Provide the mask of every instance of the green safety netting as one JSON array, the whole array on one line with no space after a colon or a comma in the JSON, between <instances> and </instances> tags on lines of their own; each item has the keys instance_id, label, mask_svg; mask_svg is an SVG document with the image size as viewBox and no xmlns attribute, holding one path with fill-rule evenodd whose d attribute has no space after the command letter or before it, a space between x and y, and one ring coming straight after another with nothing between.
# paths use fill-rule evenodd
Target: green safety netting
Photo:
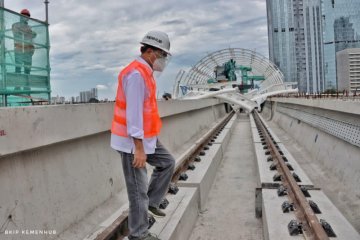
<instances>
[{"instance_id":1,"label":"green safety netting","mask_svg":"<svg viewBox=\"0 0 360 240\"><path fill-rule=\"evenodd\" d=\"M15 12L0 7L0 24L1 28L0 35L0 107L9 106L24 106L49 102L50 98L50 74L49 51L50 46L49 41L48 24L44 22L29 18Z\"/></svg>"}]
</instances>

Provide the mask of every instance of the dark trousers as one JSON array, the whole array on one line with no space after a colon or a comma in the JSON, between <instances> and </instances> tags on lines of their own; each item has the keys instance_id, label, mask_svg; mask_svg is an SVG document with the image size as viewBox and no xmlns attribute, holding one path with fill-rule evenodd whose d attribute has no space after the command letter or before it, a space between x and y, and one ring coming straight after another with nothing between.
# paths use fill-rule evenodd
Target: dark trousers
<instances>
[{"instance_id":1,"label":"dark trousers","mask_svg":"<svg viewBox=\"0 0 360 240\"><path fill-rule=\"evenodd\" d=\"M30 74L31 69L32 65L32 58L33 52L25 52L15 51L15 64L16 64L15 68L15 72L17 73L21 73L21 68L24 67L24 73L26 74Z\"/></svg>"},{"instance_id":2,"label":"dark trousers","mask_svg":"<svg viewBox=\"0 0 360 240\"><path fill-rule=\"evenodd\" d=\"M171 154L166 150L162 144L158 140L157 147L154 154L147 154L147 163L155 167L151 176L150 183L148 181L147 172L146 168L133 168L132 163L135 155L118 151L122 158L123 169L126 183L129 202L129 208L128 225L130 233L129 234L129 239L138 239L148 234L148 207L151 206L158 208L167 191L174 171L175 161Z\"/></svg>"}]
</instances>

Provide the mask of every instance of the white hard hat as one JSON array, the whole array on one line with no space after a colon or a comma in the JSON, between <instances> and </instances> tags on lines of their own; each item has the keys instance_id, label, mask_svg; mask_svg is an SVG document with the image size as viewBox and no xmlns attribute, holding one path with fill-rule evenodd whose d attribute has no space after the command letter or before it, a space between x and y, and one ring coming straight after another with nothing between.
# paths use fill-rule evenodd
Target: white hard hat
<instances>
[{"instance_id":1,"label":"white hard hat","mask_svg":"<svg viewBox=\"0 0 360 240\"><path fill-rule=\"evenodd\" d=\"M168 36L166 33L159 31L149 31L144 37L140 43L155 47L164 51L170 55L170 41Z\"/></svg>"}]
</instances>

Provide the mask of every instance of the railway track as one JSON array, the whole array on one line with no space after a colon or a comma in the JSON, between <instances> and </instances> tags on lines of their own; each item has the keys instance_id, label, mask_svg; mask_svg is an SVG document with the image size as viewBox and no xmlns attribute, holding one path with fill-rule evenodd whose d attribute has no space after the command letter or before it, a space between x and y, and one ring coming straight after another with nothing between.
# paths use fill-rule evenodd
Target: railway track
<instances>
[{"instance_id":1,"label":"railway track","mask_svg":"<svg viewBox=\"0 0 360 240\"><path fill-rule=\"evenodd\" d=\"M261 187L256 189L256 217L262 217L264 239L268 240L279 239L285 240L296 239L324 240L329 239L360 239L358 234L351 225L320 189L314 185L284 145L258 113L254 112L249 116ZM207 187L214 177L215 167L210 171L204 167L208 160L213 158L215 144L219 150L218 140L224 137L222 130L226 128L225 133L229 133L229 120L233 118L234 112L224 117L207 132L193 145L177 159L175 169L168 193L159 207L164 209L170 206L168 211L172 212L179 205L178 199L182 199L186 191L183 187L196 185L200 193L204 193L204 200L208 191ZM128 213L125 209L121 215L92 240L115 240L124 239L128 233L127 221ZM203 177L200 181L208 183L204 185L198 182L194 185L194 177L206 172L211 172L211 178ZM165 221L159 220L158 224L154 226L153 231L158 232L174 215L168 215L172 217ZM197 213L193 212L199 209L198 206L187 212L195 218ZM155 219L149 218L150 227L154 224ZM163 239L173 239L169 234ZM203 197L199 196L201 206ZM185 214L185 219L192 218ZM187 234L191 228L186 227ZM243 159L239 154L239 160ZM257 213L260 206L260 214ZM176 225L181 223L172 222Z\"/></svg>"},{"instance_id":2,"label":"railway track","mask_svg":"<svg viewBox=\"0 0 360 240\"><path fill-rule=\"evenodd\" d=\"M360 239L360 235L319 186L315 186L294 157L286 148L287 144L281 141L260 114L256 112L250 114L250 121L259 176L260 187L257 188L255 195L256 199L255 214L257 218L262 218L264 239L268 240L283 239L281 240L304 239L335 239L339 240Z\"/></svg>"},{"instance_id":3,"label":"railway track","mask_svg":"<svg viewBox=\"0 0 360 240\"><path fill-rule=\"evenodd\" d=\"M276 169L278 173L276 177L280 179L282 184L277 191L281 194L287 194L289 201L284 203L283 208L287 210L293 209L297 219L289 223L289 228L290 234L298 234L303 233L306 239L324 240L329 239L329 233L325 232L325 223L320 222L306 197L303 193L304 189L298 185L299 179L297 175L290 170L294 170L290 164L288 163L286 158L276 142L261 120L258 113L254 111L253 115L264 149L267 149L269 154L267 160L275 163L271 166Z\"/></svg>"},{"instance_id":4,"label":"railway track","mask_svg":"<svg viewBox=\"0 0 360 240\"><path fill-rule=\"evenodd\" d=\"M195 169L195 165L192 163L201 161L201 156L204 156L209 148L224 128L224 127L234 115L234 111L232 111L223 118L209 131L198 140L196 144L186 151L177 161L174 173L169 188L168 194L176 194L179 190L176 184L179 181L186 181L187 177L186 171ZM126 210L108 227L95 238L95 240L120 240L125 238L128 234L128 228L127 223L128 211ZM165 197L161 203L160 208L165 209L169 203ZM149 219L150 228L156 221L152 216Z\"/></svg>"}]
</instances>

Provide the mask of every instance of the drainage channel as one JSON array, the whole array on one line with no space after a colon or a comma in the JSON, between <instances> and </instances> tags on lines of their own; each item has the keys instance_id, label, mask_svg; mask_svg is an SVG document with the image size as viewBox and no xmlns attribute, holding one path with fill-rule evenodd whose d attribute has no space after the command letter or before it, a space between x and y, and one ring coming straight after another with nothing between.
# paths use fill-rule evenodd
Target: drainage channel
<instances>
[{"instance_id":1,"label":"drainage channel","mask_svg":"<svg viewBox=\"0 0 360 240\"><path fill-rule=\"evenodd\" d=\"M168 194L177 194L179 190L177 186L177 181L186 181L188 177L185 171L191 170L195 170L194 162L201 162L201 156L204 156L209 148L215 141L215 140L236 112L232 111L226 116L218 123L197 142L195 146L190 149L182 156L180 161L177 162L175 170L169 187ZM108 227L94 239L96 240L120 240L125 238L128 234L127 217L128 219L128 211L126 210ZM162 201L160 205L160 209L164 209L170 204L166 197ZM151 228L156 221L154 217L150 216L149 219L149 228Z\"/></svg>"},{"instance_id":2,"label":"drainage channel","mask_svg":"<svg viewBox=\"0 0 360 240\"><path fill-rule=\"evenodd\" d=\"M288 224L289 234L294 235L303 234L306 239L325 240L332 236L330 231L324 231L329 228L327 221L322 220L320 222L314 211L317 207L315 203L307 200L304 194L307 190L297 184L301 181L296 173L290 171L294 170L287 160L274 138L261 120L258 113L256 111L253 115L260 137L263 147L266 151L266 155L268 155L267 161L272 161L271 169L279 171L274 177L274 181L282 181L277 191L279 196L287 195L289 200L284 202L282 205L283 212L288 212L292 210L295 214L297 220L291 220Z\"/></svg>"}]
</instances>

